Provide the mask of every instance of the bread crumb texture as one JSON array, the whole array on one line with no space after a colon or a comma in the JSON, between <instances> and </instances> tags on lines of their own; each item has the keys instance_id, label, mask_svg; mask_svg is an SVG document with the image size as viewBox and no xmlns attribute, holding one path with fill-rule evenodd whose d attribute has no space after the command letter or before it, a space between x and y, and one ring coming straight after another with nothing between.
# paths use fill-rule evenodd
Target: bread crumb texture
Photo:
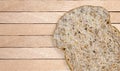
<instances>
[{"instance_id":1,"label":"bread crumb texture","mask_svg":"<svg viewBox=\"0 0 120 71\"><path fill-rule=\"evenodd\" d=\"M110 16L107 10L101 7L97 6L82 6L65 13L59 20L56 29L55 28L54 38L56 45L58 48L63 49L65 55L66 61L71 70L72 71L120 71L120 32L116 28L111 25L110 20Z\"/></svg>"}]
</instances>

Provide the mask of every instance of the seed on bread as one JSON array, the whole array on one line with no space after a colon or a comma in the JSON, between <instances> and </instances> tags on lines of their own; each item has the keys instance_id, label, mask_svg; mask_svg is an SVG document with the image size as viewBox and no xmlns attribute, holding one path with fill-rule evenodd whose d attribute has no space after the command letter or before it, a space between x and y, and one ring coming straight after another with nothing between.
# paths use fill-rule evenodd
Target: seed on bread
<instances>
[{"instance_id":1,"label":"seed on bread","mask_svg":"<svg viewBox=\"0 0 120 71\"><path fill-rule=\"evenodd\" d=\"M120 71L120 31L111 25L109 12L105 9L101 7L97 6L81 6L81 7L74 9L64 14L65 15L61 17L58 22L57 27L55 30L54 37L54 39L56 42L57 47L63 50L65 54L65 58L67 63L71 70L72 71Z\"/></svg>"}]
</instances>

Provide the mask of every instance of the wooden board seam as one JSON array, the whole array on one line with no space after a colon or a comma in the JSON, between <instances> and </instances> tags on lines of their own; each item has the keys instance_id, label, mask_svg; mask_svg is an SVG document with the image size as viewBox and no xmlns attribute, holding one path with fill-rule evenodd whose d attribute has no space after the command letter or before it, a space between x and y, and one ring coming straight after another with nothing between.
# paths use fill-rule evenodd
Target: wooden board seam
<instances>
[{"instance_id":1,"label":"wooden board seam","mask_svg":"<svg viewBox=\"0 0 120 71\"><path fill-rule=\"evenodd\" d=\"M10 24L15 24L13 25L18 24L58 24L56 23L0 23L1 24L5 24L3 25L7 24L5 25ZM113 24L120 24L119 22L117 23L110 23Z\"/></svg>"},{"instance_id":2,"label":"wooden board seam","mask_svg":"<svg viewBox=\"0 0 120 71\"><path fill-rule=\"evenodd\" d=\"M35 12L33 13L42 12L69 12L67 11L0 11L0 13L12 13L10 12L16 13L29 12ZM107 11L110 12L114 12L112 13L116 12L114 13L119 13L120 11L116 11L118 10L114 11Z\"/></svg>"},{"instance_id":3,"label":"wooden board seam","mask_svg":"<svg viewBox=\"0 0 120 71\"><path fill-rule=\"evenodd\" d=\"M0 58L0 60L66 60L63 58L46 58L48 59L44 58L8 58L10 59L6 58Z\"/></svg>"}]
</instances>

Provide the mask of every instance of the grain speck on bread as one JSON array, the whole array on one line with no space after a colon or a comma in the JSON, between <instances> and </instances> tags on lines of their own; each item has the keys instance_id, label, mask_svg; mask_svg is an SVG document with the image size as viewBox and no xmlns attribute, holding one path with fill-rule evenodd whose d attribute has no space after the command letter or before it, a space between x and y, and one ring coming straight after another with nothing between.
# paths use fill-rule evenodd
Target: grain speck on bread
<instances>
[{"instance_id":1,"label":"grain speck on bread","mask_svg":"<svg viewBox=\"0 0 120 71\"><path fill-rule=\"evenodd\" d=\"M65 58L71 70L72 71L120 71L120 31L111 25L110 20L110 16L107 10L101 7L97 6L81 6L81 7L74 9L66 13L59 19L54 35L54 39L58 48L63 49L65 56Z\"/></svg>"}]
</instances>

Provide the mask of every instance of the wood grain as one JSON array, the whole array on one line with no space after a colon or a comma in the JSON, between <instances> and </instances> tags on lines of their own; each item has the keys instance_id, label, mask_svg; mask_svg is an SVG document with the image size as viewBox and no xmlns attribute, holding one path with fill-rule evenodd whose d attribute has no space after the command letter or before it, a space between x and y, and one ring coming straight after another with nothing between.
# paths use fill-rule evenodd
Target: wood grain
<instances>
[{"instance_id":1,"label":"wood grain","mask_svg":"<svg viewBox=\"0 0 120 71\"><path fill-rule=\"evenodd\" d=\"M70 71L65 61L66 60L0 60L0 70L3 71Z\"/></svg>"},{"instance_id":2,"label":"wood grain","mask_svg":"<svg viewBox=\"0 0 120 71\"><path fill-rule=\"evenodd\" d=\"M2 0L0 3L0 11L67 11L80 6L85 5L90 5L101 6L105 8L110 11L120 11L120 1L114 1L116 0L112 1L114 0L110 1L112 0L106 1L96 1L98 0L94 1L96 0L92 1L91 0L87 1L89 0L83 1L84 0L80 1L50 1L46 0L46 1L41 0L29 1L26 0L22 1L17 0L16 2L16 0L10 1L6 1Z\"/></svg>"},{"instance_id":3,"label":"wood grain","mask_svg":"<svg viewBox=\"0 0 120 71\"><path fill-rule=\"evenodd\" d=\"M40 47L38 48L47 47L54 47L53 40L53 36L39 36L35 35L31 36L33 35L28 36L28 33L27 36L23 36L26 34L22 34L22 36L0 36L0 42L3 42L1 43L0 44L0 48L9 47L10 49L10 47L14 48L18 47L22 48L20 47L24 48L22 47L33 48L31 47L35 48L38 47L36 48ZM118 24L111 24L114 26L120 30L120 25ZM54 31L54 28L50 28L52 29L48 29L46 30L50 30ZM8 29L6 32L8 31L12 33L12 30L9 31ZM23 32L25 33L24 30ZM32 32L35 33L37 32ZM48 31L47 33L49 33ZM16 35L15 33L14 35Z\"/></svg>"},{"instance_id":4,"label":"wood grain","mask_svg":"<svg viewBox=\"0 0 120 71\"><path fill-rule=\"evenodd\" d=\"M57 23L57 22L59 19L65 12L37 12L33 13L29 12L16 12L18 13L12 12L13 13L9 12L1 12L0 15L0 23ZM111 22L114 23L120 23L119 17L120 15L120 13L111 12L110 15L111 13Z\"/></svg>"},{"instance_id":5,"label":"wood grain","mask_svg":"<svg viewBox=\"0 0 120 71\"><path fill-rule=\"evenodd\" d=\"M63 53L60 49L54 48L0 48L0 59L64 59L64 57Z\"/></svg>"},{"instance_id":6,"label":"wood grain","mask_svg":"<svg viewBox=\"0 0 120 71\"><path fill-rule=\"evenodd\" d=\"M56 25L57 24L0 24L0 35L52 35L55 29Z\"/></svg>"},{"instance_id":7,"label":"wood grain","mask_svg":"<svg viewBox=\"0 0 120 71\"><path fill-rule=\"evenodd\" d=\"M53 35L54 31L56 27L56 24L0 24L0 35ZM116 27L120 30L120 24L111 24Z\"/></svg>"},{"instance_id":8,"label":"wood grain","mask_svg":"<svg viewBox=\"0 0 120 71\"><path fill-rule=\"evenodd\" d=\"M77 1L67 0L49 0L51 1L45 0L0 0L0 71L70 71L64 59L64 53L53 44L53 35L58 19L66 12L74 8L84 5L88 5L101 6L105 8L110 12L111 16L111 22L115 24L111 24L116 27L120 30L120 22L119 18L120 14L120 1L116 1L116 0L113 1L109 0L101 1L93 0L95 1L87 0L82 1L76 0Z\"/></svg>"},{"instance_id":9,"label":"wood grain","mask_svg":"<svg viewBox=\"0 0 120 71\"><path fill-rule=\"evenodd\" d=\"M59 18L65 13L63 12L40 12L36 13L22 12L16 12L18 13L11 12L13 13L9 12L1 12L0 15L0 23L56 23Z\"/></svg>"},{"instance_id":10,"label":"wood grain","mask_svg":"<svg viewBox=\"0 0 120 71\"><path fill-rule=\"evenodd\" d=\"M9 48L17 48L15 47L20 48L24 48L25 47L30 48L34 47L32 48L36 48L40 47L38 48L45 47L54 47L53 42L52 38L53 40L52 36L0 36L0 40L1 44L0 42L0 48L8 47Z\"/></svg>"}]
</instances>

